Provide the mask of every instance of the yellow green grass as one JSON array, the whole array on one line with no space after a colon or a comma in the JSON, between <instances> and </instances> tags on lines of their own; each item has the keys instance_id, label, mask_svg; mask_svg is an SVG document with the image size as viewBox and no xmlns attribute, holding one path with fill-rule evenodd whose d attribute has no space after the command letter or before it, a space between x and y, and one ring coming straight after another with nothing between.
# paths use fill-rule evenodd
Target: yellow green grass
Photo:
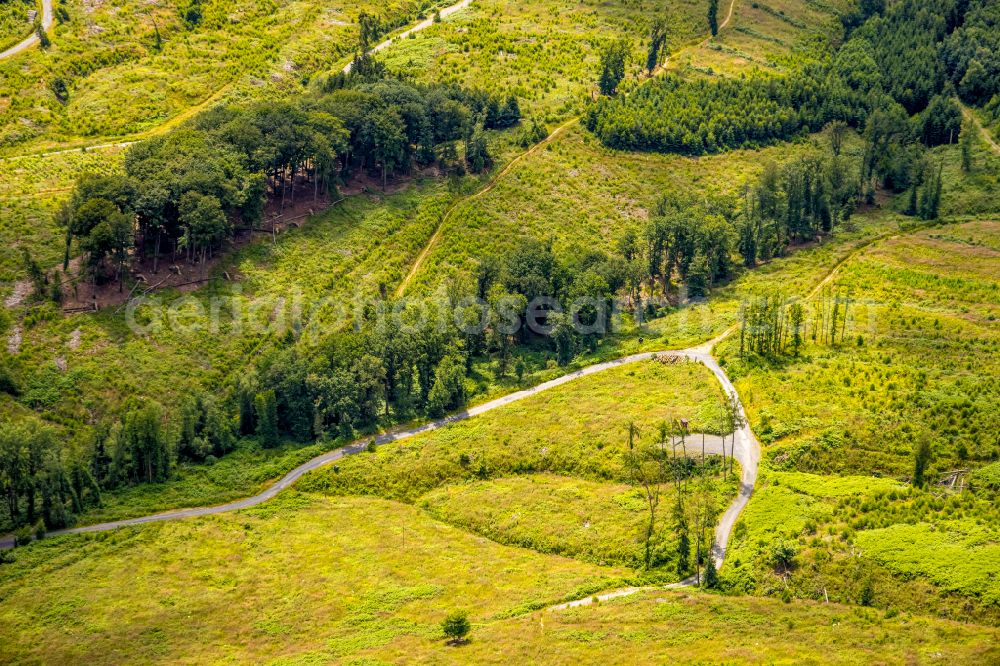
<instances>
[{"instance_id":1,"label":"yellow green grass","mask_svg":"<svg viewBox=\"0 0 1000 666\"><path fill-rule=\"evenodd\" d=\"M737 151L700 158L616 151L603 147L584 129L574 124L556 139L515 167L490 191L458 206L441 230L441 235L412 284L411 290L436 285L445 275L466 273L486 252L494 254L512 246L520 235L552 240L556 255L584 247L615 251L617 241L627 229L641 229L658 200L665 196L680 202L701 202L706 198L737 201L745 185L754 183L768 161L782 163L810 150L830 150L827 138L821 134L804 141L753 151ZM853 139L845 153L860 160L861 143Z\"/></svg>"},{"instance_id":2,"label":"yellow green grass","mask_svg":"<svg viewBox=\"0 0 1000 666\"><path fill-rule=\"evenodd\" d=\"M722 391L708 370L698 363L667 365L654 361L647 361L587 376L480 416L377 449L374 453L346 458L337 469L325 469L307 476L299 483L302 489L337 494L369 494L411 502L445 483L481 477L493 478L526 473L547 472L599 481L625 481L621 456L627 445L627 425L634 422L649 441L654 441L657 424L675 418L689 418L691 431L716 430L721 412Z\"/></svg>"},{"instance_id":3,"label":"yellow green grass","mask_svg":"<svg viewBox=\"0 0 1000 666\"><path fill-rule=\"evenodd\" d=\"M631 481L623 463L630 422L639 428L641 442L655 442L659 423L687 417L693 432L718 430L723 393L706 367L695 363L668 365L652 360L591 375L480 416L340 461L337 466L308 474L297 486L302 490L334 495L370 495L418 504L436 518L501 542L602 564L620 564L639 569L644 566L644 527L649 518L644 494L626 485ZM651 553L657 579L675 580L674 489L665 483ZM685 502L702 489L712 498L711 515L719 515L736 493L739 470L724 483L717 463L710 459L705 476L684 481ZM678 452L700 459L698 436L692 435Z\"/></svg>"},{"instance_id":4,"label":"yellow green grass","mask_svg":"<svg viewBox=\"0 0 1000 666\"><path fill-rule=\"evenodd\" d=\"M671 51L708 31L703 4L694 0L641 0L626 3L616 2L553 0L522 2L515 0L478 0L470 8L425 31L386 50L383 57L390 70L421 80L481 87L488 81L490 86L518 94L524 111L553 125L580 113L596 87L601 47L616 39L626 39L634 53L628 76L637 77L645 62L646 43L654 18L666 19Z\"/></svg>"},{"instance_id":5,"label":"yellow green grass","mask_svg":"<svg viewBox=\"0 0 1000 666\"><path fill-rule=\"evenodd\" d=\"M548 474L534 474L448 485L422 496L417 503L435 518L502 543L521 546L545 553L568 556L603 565L623 565L638 569L643 566L643 534L649 519L646 498L641 489L618 483L602 483ZM676 550L672 487L664 486L662 507L656 521L656 549L658 557L664 557ZM736 493L738 470L725 485L713 474L710 486L716 496L716 506L724 507ZM688 481L688 489L697 488L698 478Z\"/></svg>"},{"instance_id":6,"label":"yellow green grass","mask_svg":"<svg viewBox=\"0 0 1000 666\"><path fill-rule=\"evenodd\" d=\"M775 72L787 71L801 65L806 61L821 58L830 43L840 39L842 28L837 11L852 6L848 0L830 0L823 2L804 0L736 0L731 21L716 37L686 51L672 63L672 68L683 71L694 71L709 74L731 75L753 69ZM719 0L719 23L723 22L730 8L730 0Z\"/></svg>"},{"instance_id":7,"label":"yellow green grass","mask_svg":"<svg viewBox=\"0 0 1000 666\"><path fill-rule=\"evenodd\" d=\"M734 591L869 605L884 610L917 612L996 625L999 620L997 600L1000 593L993 574L999 562L996 500L968 492L945 495L939 488L924 492L890 479L856 476L827 476L794 472L764 471L750 503L736 527L724 575L727 587ZM796 553L790 570L774 564L773 551L780 544L790 545Z\"/></svg>"},{"instance_id":8,"label":"yellow green grass","mask_svg":"<svg viewBox=\"0 0 1000 666\"><path fill-rule=\"evenodd\" d=\"M28 11L33 10L41 11L41 5L33 0L10 0L0 4L0 51L5 50L30 34L33 25L27 21Z\"/></svg>"},{"instance_id":9,"label":"yellow green grass","mask_svg":"<svg viewBox=\"0 0 1000 666\"><path fill-rule=\"evenodd\" d=\"M739 361L734 339L719 348L743 400L756 433L765 444L765 466L775 471L766 472L734 536L732 583L737 589L857 602L864 600L883 608L919 609L950 617L972 616L996 623L999 590L993 573L998 563L996 502L988 483L979 482L977 491L936 487L953 470L976 470L1000 455L995 436L1000 423L997 353L1000 343L995 322L1000 313L1000 222L986 220L943 225L878 241L844 263L829 287L855 299L844 343L834 348L807 343L801 357L777 361ZM775 542L796 542L803 558L790 576L774 569L768 555ZM925 476L931 487L927 492L907 489L914 474L914 445L925 439L932 451Z\"/></svg>"},{"instance_id":10,"label":"yellow green grass","mask_svg":"<svg viewBox=\"0 0 1000 666\"><path fill-rule=\"evenodd\" d=\"M997 658L997 629L904 614L892 616L879 611L830 604L713 596L691 591L658 590L573 610L552 612L540 609L559 600L579 597L618 582L627 572L496 544L427 518L419 509L384 500L288 494L264 506L234 514L126 529L111 533L50 539L15 551L16 562L0 565L0 656L5 662L94 663L262 662L292 664L340 662L425 663L702 661L737 663L919 663L942 658L958 664L989 663ZM473 623L471 642L456 648L446 646L438 623L455 608L467 610Z\"/></svg>"},{"instance_id":11,"label":"yellow green grass","mask_svg":"<svg viewBox=\"0 0 1000 666\"><path fill-rule=\"evenodd\" d=\"M413 639L363 652L366 658L392 663L540 663L553 664L604 663L851 664L860 666L874 663L890 665L929 663L942 659L958 664L986 664L998 659L997 630L968 624L904 615L889 618L875 611L811 602L782 603L773 599L718 597L684 591L649 591L630 597L566 612L536 614L475 627L470 645L447 651L432 643Z\"/></svg>"},{"instance_id":12,"label":"yellow green grass","mask_svg":"<svg viewBox=\"0 0 1000 666\"><path fill-rule=\"evenodd\" d=\"M728 341L719 351L729 362L757 433L772 446L771 456L778 464L807 471L876 472L907 478L911 472L913 440L919 431L928 430L937 450L931 472L944 473L965 459L985 461L998 452L992 434L1000 423L996 360L1000 339L995 322L1000 313L1000 294L996 277L1000 272L1000 252L993 247L1000 236L1000 222L984 221L949 225L888 239L869 247L841 266L830 288L854 299L844 343L835 348L808 345L802 357L777 365L743 366L736 359L737 341ZM907 417L914 409L919 418Z\"/></svg>"},{"instance_id":13,"label":"yellow green grass","mask_svg":"<svg viewBox=\"0 0 1000 666\"><path fill-rule=\"evenodd\" d=\"M154 129L169 120L184 117L207 102L231 96L274 94L301 89L303 81L320 70L332 68L349 58L357 44L357 15L362 11L378 13L392 23L411 19L415 4L398 0L385 3L336 2L320 4L287 0L260 2L209 0L201 4L202 20L192 27L185 24L177 3L151 7L136 0L120 3L90 3L74 0L65 3L71 20L56 25L48 51L35 49L0 63L0 108L6 108L0 126L0 149L15 149L20 153L72 143L95 143L101 138L132 135ZM69 99L58 101L49 85L58 77L68 83Z\"/></svg>"},{"instance_id":14,"label":"yellow green grass","mask_svg":"<svg viewBox=\"0 0 1000 666\"><path fill-rule=\"evenodd\" d=\"M143 325L158 321L163 324L138 333L129 327L127 313L110 308L93 315L61 316L51 305L40 308L34 324L25 326L21 350L12 360L15 368L24 375L29 400L40 413L60 423L86 422L82 414L102 415L113 412L122 396L143 395L169 405L196 388L223 385L236 372L248 367L261 345L282 337L296 319L294 307L302 305L302 318L325 297L334 305L351 305L353 297L377 296L380 284L401 275L433 231L434 223L450 195L442 182L415 186L396 196L366 195L352 198L284 236L278 244L258 242L233 255L218 271L220 280L178 302L181 293L155 293L156 299L137 309L133 319ZM248 314L242 328L233 325L233 297L245 299L242 312ZM215 331L209 325L212 299L218 299L219 323ZM332 307L315 316L335 326L338 308ZM242 277L238 285L222 279L223 268ZM55 359L65 358L67 373L56 370ZM74 350L68 343L78 330L79 344ZM273 327L269 325L271 314L281 306ZM30 398L33 387L41 392Z\"/></svg>"},{"instance_id":15,"label":"yellow green grass","mask_svg":"<svg viewBox=\"0 0 1000 666\"><path fill-rule=\"evenodd\" d=\"M120 168L124 152L121 148L109 148L96 151L73 151L45 156L26 156L0 160L0 217L3 221L0 231L0 281L12 282L23 277L22 251L27 248L37 262L46 269L53 267L63 259L64 233L55 223L53 217L60 203L68 197L76 178L83 173L106 174L117 172Z\"/></svg>"},{"instance_id":16,"label":"yellow green grass","mask_svg":"<svg viewBox=\"0 0 1000 666\"><path fill-rule=\"evenodd\" d=\"M287 495L257 509L224 516L148 526L88 537L65 537L17 551L16 563L0 565L0 636L0 661L40 661L48 663L194 662L217 661L252 662L338 659L413 636L432 644L438 638L440 621L453 608L467 609L478 622L531 609L612 585L625 572L503 546L429 519L419 509L381 500Z\"/></svg>"}]
</instances>

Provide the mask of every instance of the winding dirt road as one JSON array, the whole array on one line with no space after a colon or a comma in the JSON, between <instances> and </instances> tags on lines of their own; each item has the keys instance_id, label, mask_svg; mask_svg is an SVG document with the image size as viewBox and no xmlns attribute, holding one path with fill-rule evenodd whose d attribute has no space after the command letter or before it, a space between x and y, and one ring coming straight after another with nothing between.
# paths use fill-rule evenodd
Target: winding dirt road
<instances>
[{"instance_id":1,"label":"winding dirt road","mask_svg":"<svg viewBox=\"0 0 1000 666\"><path fill-rule=\"evenodd\" d=\"M1000 145L993 138L988 131L982 124L979 119L971 109L964 104L961 105L963 115L972 122L985 142L995 153L1000 154Z\"/></svg>"},{"instance_id":2,"label":"winding dirt road","mask_svg":"<svg viewBox=\"0 0 1000 666\"><path fill-rule=\"evenodd\" d=\"M590 366L536 386L474 407L446 418L417 427L384 434L377 437L374 442L379 445L408 438L477 416L562 385L579 378L614 368L647 360L662 355L688 358L702 363L713 372L727 394L735 396L742 413L743 409L736 391L729 378L711 355L712 348L736 329L731 328L715 339L691 349L643 353ZM224 513L253 507L269 500L292 485L305 474L366 450L367 442L360 441L317 457L294 469L270 487L255 496L218 506L184 509L141 517L50 532L51 536L107 531L123 527ZM737 519L749 501L756 481L761 447L746 424L736 435L735 458L740 462L742 473L740 492L723 515L716 529L716 546L713 554L718 567L722 565L730 535ZM513 160L484 188L461 203L477 198L493 189L498 181L523 159L551 141L579 119L572 119L558 128L543 141ZM440 225L399 289L401 293L420 267L444 226ZM371 52L377 52L389 46L393 41L433 25L433 19L429 19L376 46ZM469 6L472 0L463 0L441 11L442 18ZM0 549L13 547L13 536L0 538ZM737 0L732 0L727 17L720 27L725 27L732 17ZM343 71L350 71L350 64Z\"/></svg>"},{"instance_id":3,"label":"winding dirt road","mask_svg":"<svg viewBox=\"0 0 1000 666\"><path fill-rule=\"evenodd\" d=\"M188 109L151 130L139 133L124 141L116 141L97 144L86 144L69 148L16 155L0 158L0 161L10 161L30 157L39 158L86 150L98 150L128 147L141 140L164 133L220 99L229 86L227 85L217 91L206 100ZM433 17L419 23L399 34L384 41L371 49L369 53L376 53L386 48L395 41L427 28L433 25ZM37 36L33 33L30 37L0 54L0 59L12 56L29 48L38 41ZM48 31L53 22L52 0L43 0L43 28ZM468 7L473 0L462 0L459 2L440 11L443 18ZM344 73L349 73L353 63L348 63L343 69Z\"/></svg>"},{"instance_id":4,"label":"winding dirt road","mask_svg":"<svg viewBox=\"0 0 1000 666\"><path fill-rule=\"evenodd\" d=\"M0 53L0 60L8 58L18 54L30 48L39 41L37 34L33 31L29 36L17 44ZM41 24L42 29L47 32L51 27L53 23L53 11L52 0L43 0L43 8Z\"/></svg>"},{"instance_id":5,"label":"winding dirt road","mask_svg":"<svg viewBox=\"0 0 1000 666\"><path fill-rule=\"evenodd\" d=\"M368 51L368 54L375 54L385 49L397 40L406 39L409 35L423 30L430 27L434 24L434 19L431 17L400 33L380 43ZM441 10L440 13L442 19L469 6L473 0L462 0L457 3ZM345 66L342 71L345 75L350 72L353 65L353 61Z\"/></svg>"},{"instance_id":6,"label":"winding dirt road","mask_svg":"<svg viewBox=\"0 0 1000 666\"><path fill-rule=\"evenodd\" d=\"M380 435L374 441L379 445L405 439L486 413L589 375L662 356L682 357L702 363L711 370L728 394L737 395L735 389L722 369L711 355L711 348L727 334L692 349L642 353L586 367L537 386L502 397L439 420L421 426ZM49 532L53 536L108 531L123 527L224 513L253 507L269 500L292 485L305 474L329 465L345 457L366 451L367 441L360 441L317 457L294 469L269 488L254 496L219 506L184 509L141 517ZM736 433L735 456L743 469L740 493L724 514L716 530L716 540L719 545L715 553L716 560L721 565L732 528L749 499L756 481L760 452L759 446L748 425ZM0 550L13 547L13 536L0 539ZM717 450L717 440L713 440L712 448ZM696 441L691 448L698 449Z\"/></svg>"}]
</instances>

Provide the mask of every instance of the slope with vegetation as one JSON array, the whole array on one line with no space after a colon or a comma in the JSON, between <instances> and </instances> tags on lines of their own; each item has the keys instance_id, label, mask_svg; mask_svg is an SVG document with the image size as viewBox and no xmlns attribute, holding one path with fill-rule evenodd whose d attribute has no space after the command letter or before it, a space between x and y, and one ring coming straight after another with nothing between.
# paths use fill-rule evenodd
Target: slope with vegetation
<instances>
[{"instance_id":1,"label":"slope with vegetation","mask_svg":"<svg viewBox=\"0 0 1000 666\"><path fill-rule=\"evenodd\" d=\"M948 225L876 244L844 264L821 298L805 304L801 351L739 357L736 343L726 343L720 352L745 397L755 430L767 446L766 464L774 470L749 508L742 534L738 528L734 585L739 589L838 598L882 607L931 608L940 613L995 618L998 589L990 573L996 565L995 537L988 526L995 524L995 488L986 480L1000 453L994 436L998 426L996 367L997 266L999 229L995 221ZM790 560L774 568L773 548L792 543ZM822 330L833 325L834 308L841 308L837 334ZM837 487L856 477L853 489L824 491L827 486ZM952 556L964 550L961 568Z\"/></svg>"},{"instance_id":2,"label":"slope with vegetation","mask_svg":"<svg viewBox=\"0 0 1000 666\"><path fill-rule=\"evenodd\" d=\"M45 54L27 53L0 63L0 72L4 73L0 96L7 108L0 123L0 148L21 153L71 141L95 143L96 139L129 135L153 129L168 119L190 115L190 111L227 93L240 96L275 95L300 90L312 75L350 57L355 47L359 15L381 13L378 29L382 33L407 22L422 8L411 2L322 6L291 2L247 3L197 0L164 6L88 4L63 0L56 5L57 24Z\"/></svg>"},{"instance_id":3,"label":"slope with vegetation","mask_svg":"<svg viewBox=\"0 0 1000 666\"><path fill-rule=\"evenodd\" d=\"M468 11L387 50L384 59L389 71L427 82L443 82L469 86L486 80L513 92L521 99L533 118L542 124L555 125L580 112L596 87L593 73L599 65L602 50L610 43L621 41L635 52L645 47L644 39L658 21L663 22L664 3L651 0L624 3L572 2L565 0L546 0L528 3L509 0L479 0ZM705 32L703 3L693 0L677 0L669 3L670 20L665 29L663 46L668 53ZM637 57L627 66L631 75L639 75L642 64Z\"/></svg>"},{"instance_id":4,"label":"slope with vegetation","mask_svg":"<svg viewBox=\"0 0 1000 666\"><path fill-rule=\"evenodd\" d=\"M892 664L886 646L910 661L943 654L956 663L987 663L996 656L996 630L906 614L889 618L875 611L842 606L745 598L721 598L698 593L662 591L557 614L538 609L567 596L578 596L611 584L623 571L501 546L428 519L413 508L386 501L293 494L261 508L238 514L89 537L70 550L56 540L24 550L16 564L0 566L0 626L7 637L0 647L4 660L116 662L137 660L153 662L377 659L387 661L490 661L502 650L503 659L580 660L649 657L746 661L813 658L819 650L836 663L863 663L875 657ZM440 623L453 607L468 609L473 625L470 644L445 649Z\"/></svg>"},{"instance_id":5,"label":"slope with vegetation","mask_svg":"<svg viewBox=\"0 0 1000 666\"><path fill-rule=\"evenodd\" d=\"M745 399L753 428L767 446L763 484L738 527L721 581L706 569L705 584L725 591L858 604L886 611L854 610L858 628L907 649L906 660L945 650L960 662L992 659L991 630L917 618L938 637L914 636L898 617L924 613L996 624L996 403L996 158L963 115L964 103L989 124L997 88L989 2L736 2L728 29L667 61L667 76L651 76L688 32L666 29L649 3L548 3L561 12L548 19L533 5L484 4L384 50L384 60L361 58L346 78L317 59L308 96L287 76L289 102L258 104L255 82L230 91L244 102L197 115L185 127L128 150L123 174L82 179L66 210L88 279L142 288L127 275L154 257L189 253L188 265L207 264L234 227L258 228L274 212L318 196L349 171L368 189L299 230L248 245L218 261L211 284L169 308L154 302L125 315L109 311L70 320L51 303L52 263L23 258L37 296L0 320L12 356L0 365L0 446L7 515L24 540L51 527L241 497L318 452L401 423L436 417L598 360L705 341L739 323L717 354ZM358 456L305 478L298 488L328 495L359 516L373 504L423 522L429 516L496 541L587 561L587 593L616 582L628 565L664 582L699 568L720 503L734 490L712 458L706 467L664 455L677 440L669 421L685 415L697 429L727 431L696 367L647 365L623 372ZM264 635L294 636L315 657L423 655L443 607L396 631L367 624L349 643L316 644L287 626L266 624ZM524 304L540 294L588 302L577 314L590 321L616 299L626 310L607 331L579 333L566 313L548 312L549 337L525 330ZM496 635L534 654L551 648L508 637L499 619L570 595L548 588L475 613L474 636ZM220 329L174 325L242 292L259 299L246 328L224 312ZM70 538L14 552L14 577L74 549ZM682 655L627 609L664 606L642 598L620 610L641 628L627 638L666 657ZM592 624L568 630L568 653L586 655L612 634ZM796 603L789 624L844 621L839 608ZM849 661L871 660L871 650L833 631L821 635ZM584 110L585 118L507 162L546 135L545 125ZM819 648L781 642L771 645L773 659L803 657ZM772 602L696 597L689 604L717 609ZM693 36L705 32L704 5L683 3ZM47 629L39 654L67 655L73 649ZM490 323L485 330L462 330L481 310L464 304L482 298ZM19 628L32 603L7 587L18 602L6 621ZM301 294L331 298L300 311L280 299ZM197 563L215 590L238 579ZM363 42L387 27L358 15ZM55 205L46 189L33 184L39 198L18 211ZM491 178L468 176L492 162L512 164ZM270 658L275 643L265 636L258 653L220 656ZM172 634L163 649L176 658L191 656ZM274 510L299 501L325 506L329 498L288 496ZM743 651L702 641L704 648L748 660ZM672 510L675 488L697 508ZM510 132L489 132L516 122L523 106L529 121ZM350 312L336 305L354 293L363 304ZM146 332L125 331L124 316L136 316ZM538 33L520 43L508 33L529 27ZM495 85L487 95L450 84ZM192 525L234 525L243 515ZM51 246L66 238L38 230ZM605 27L622 40L596 40ZM662 494L658 517L644 514ZM389 192L393 171L405 187ZM401 318L379 319L394 306Z\"/></svg>"}]
</instances>

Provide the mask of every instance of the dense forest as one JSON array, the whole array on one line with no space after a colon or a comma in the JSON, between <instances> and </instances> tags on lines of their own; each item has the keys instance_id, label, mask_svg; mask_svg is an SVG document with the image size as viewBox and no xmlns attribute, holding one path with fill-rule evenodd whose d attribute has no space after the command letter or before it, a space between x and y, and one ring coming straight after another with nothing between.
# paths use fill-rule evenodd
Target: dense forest
<instances>
[{"instance_id":1,"label":"dense forest","mask_svg":"<svg viewBox=\"0 0 1000 666\"><path fill-rule=\"evenodd\" d=\"M585 125L612 148L673 152L696 155L736 148L752 148L817 130L833 120L863 128L874 112L893 113L898 105L912 118L913 134L930 146L957 140L961 113L950 100L957 96L970 105L988 104L1000 90L1000 65L997 22L1000 9L986 0L935 0L931 2L907 0L887 5L883 2L864 2L860 13L845 18L848 40L828 62L809 64L783 77L760 73L734 80L717 78L689 80L671 76L651 80L627 96L605 96L587 110Z\"/></svg>"}]
</instances>

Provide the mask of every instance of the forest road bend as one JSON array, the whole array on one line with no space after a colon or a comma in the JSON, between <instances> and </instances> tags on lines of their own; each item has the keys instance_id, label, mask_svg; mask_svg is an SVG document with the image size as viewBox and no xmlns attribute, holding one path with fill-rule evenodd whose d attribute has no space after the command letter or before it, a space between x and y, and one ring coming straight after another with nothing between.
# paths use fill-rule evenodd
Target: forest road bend
<instances>
[{"instance_id":1,"label":"forest road bend","mask_svg":"<svg viewBox=\"0 0 1000 666\"><path fill-rule=\"evenodd\" d=\"M14 56L25 51L35 45L40 40L34 30L31 34L19 43L0 53L0 60ZM41 24L42 30L47 32L51 27L53 23L53 9L52 0L42 0L43 8Z\"/></svg>"},{"instance_id":2,"label":"forest road bend","mask_svg":"<svg viewBox=\"0 0 1000 666\"><path fill-rule=\"evenodd\" d=\"M981 123L973 111L964 104L961 105L963 115L969 120L970 120L977 129L979 133L987 144L995 153L1000 154L1000 144L997 144L988 131Z\"/></svg>"},{"instance_id":3,"label":"forest road bend","mask_svg":"<svg viewBox=\"0 0 1000 666\"><path fill-rule=\"evenodd\" d=\"M377 53L385 49L397 40L406 39L410 35L428 28L435 24L433 16L394 36L389 38L372 48L367 52L369 55ZM471 4L472 0L462 0L455 4L440 10L440 15L442 19L466 8ZM353 61L345 66L342 71L345 74L349 74L353 66Z\"/></svg>"},{"instance_id":4,"label":"forest road bend","mask_svg":"<svg viewBox=\"0 0 1000 666\"><path fill-rule=\"evenodd\" d=\"M735 395L735 390L725 373L704 346L692 349L642 353L585 367L534 387L517 392L420 426L383 434L374 438L374 444L379 445L402 440L483 414L581 378L611 369L663 356L680 357L703 363L712 371L728 394ZM257 495L218 506L183 509L140 517L50 532L48 536L56 536L108 531L124 527L225 513L253 507L269 500L295 483L305 474L329 465L348 456L359 454L367 450L369 440L363 440L314 458L291 471L274 484ZM726 512L716 531L716 540L721 545L715 554L717 561L721 564L728 538L736 519L749 499L757 474L757 465L760 458L759 445L747 425L737 433L735 455L743 470L740 493ZM0 550L14 547L13 535L0 538Z\"/></svg>"},{"instance_id":5,"label":"forest road bend","mask_svg":"<svg viewBox=\"0 0 1000 666\"><path fill-rule=\"evenodd\" d=\"M681 356L704 362L720 380L726 393L736 394L732 384L711 355L711 348L734 331L735 325L708 343L690 349L642 353L586 367L540 385L476 406L465 411L418 427L384 434L375 438L376 445L404 439L482 414L561 385L578 378L613 368L649 359L661 355ZM357 442L348 446L326 453L303 464L257 495L218 506L183 509L141 517L49 532L50 536L108 531L123 527L223 513L249 508L267 501L292 485L305 474L365 450L366 442ZM748 427L736 435L738 446L735 454L743 469L740 494L725 513L716 531L717 542L723 544L715 555L721 566L729 536L736 519L748 502L756 477L756 469L760 457L759 444ZM551 141L579 119L574 118L558 128L543 141L516 158L485 187L470 198L476 198L493 189L501 177L507 173L521 160ZM441 11L443 17L467 7L472 0L464 0ZM0 550L14 547L13 536L0 537ZM737 0L732 0L727 18L720 27L725 27L732 15ZM431 18L410 30L423 29L434 23ZM407 283L420 267L416 264L407 279ZM375 49L385 48L392 40L386 40ZM426 257L431 247L430 243L421 256Z\"/></svg>"}]
</instances>

